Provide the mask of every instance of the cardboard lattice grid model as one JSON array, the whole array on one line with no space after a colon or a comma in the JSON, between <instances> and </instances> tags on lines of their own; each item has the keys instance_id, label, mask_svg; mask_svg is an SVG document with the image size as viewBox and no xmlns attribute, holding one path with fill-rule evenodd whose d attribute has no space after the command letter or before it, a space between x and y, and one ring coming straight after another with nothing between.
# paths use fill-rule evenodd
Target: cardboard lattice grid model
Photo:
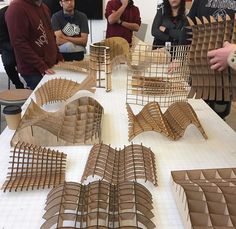
<instances>
[{"instance_id":1,"label":"cardboard lattice grid model","mask_svg":"<svg viewBox=\"0 0 236 229\"><path fill-rule=\"evenodd\" d=\"M211 16L209 21L203 16L202 21L196 17L196 25L192 20L188 18L190 26L193 34L189 57L190 73L192 80L191 90L188 97L202 98L205 100L210 100L225 101L236 100L236 70L227 67L224 71L220 72L210 69L209 61L207 55L208 51L215 49L221 48L226 40L235 44L236 40L236 20L231 20L227 14L225 22L220 16L217 21Z\"/></svg>"},{"instance_id":2,"label":"cardboard lattice grid model","mask_svg":"<svg viewBox=\"0 0 236 229\"><path fill-rule=\"evenodd\" d=\"M113 37L104 40L100 42L96 43L90 45L90 77L97 78L98 80L98 87L103 87L102 82L104 79L103 75L102 77L102 72L106 73L105 74L105 80L106 86L105 84L106 91L110 91L112 88L111 78L112 68L117 66L121 63L125 62L129 62L129 46L128 42L124 39L120 37Z\"/></svg>"},{"instance_id":3,"label":"cardboard lattice grid model","mask_svg":"<svg viewBox=\"0 0 236 229\"><path fill-rule=\"evenodd\" d=\"M151 220L154 216L152 212L153 207L152 204L152 198L150 192L143 186L134 182L125 182L118 185L112 185L104 181L96 181L87 185L83 185L76 183L69 182L59 186L52 190L48 195L45 209L46 211L43 217L46 220L41 227L41 229L56 228L67 228L106 229L111 228L136 229L140 228L145 229L152 229L156 227Z\"/></svg>"},{"instance_id":4,"label":"cardboard lattice grid model","mask_svg":"<svg viewBox=\"0 0 236 229\"><path fill-rule=\"evenodd\" d=\"M174 195L186 229L199 228L226 228L231 229L236 228L236 168L224 168L220 169L191 170L181 171L172 171L172 186Z\"/></svg>"},{"instance_id":5,"label":"cardboard lattice grid model","mask_svg":"<svg viewBox=\"0 0 236 229\"><path fill-rule=\"evenodd\" d=\"M168 107L172 103L178 101L186 101L190 89L189 82L189 74L188 59L190 46L184 45L175 46L157 47L153 50L153 46L134 39L134 43L131 50L131 67L128 69L126 95L126 102L132 104L145 105L149 102L153 101L157 101L161 107Z\"/></svg>"},{"instance_id":6,"label":"cardboard lattice grid model","mask_svg":"<svg viewBox=\"0 0 236 229\"><path fill-rule=\"evenodd\" d=\"M20 191L24 190L28 191L30 189L49 188L54 187L64 182L65 180L66 154L56 151L44 148L30 144L26 143L22 143L18 142L15 147L10 158L11 158L10 165L11 163L10 171L7 176L7 179L3 185L2 189L5 191Z\"/></svg>"},{"instance_id":7,"label":"cardboard lattice grid model","mask_svg":"<svg viewBox=\"0 0 236 229\"><path fill-rule=\"evenodd\" d=\"M90 176L94 177L96 175L107 181L112 184L118 184L125 181L136 181L144 179L145 182L149 181L156 185L157 185L156 171L155 160L155 156L152 151L148 148L141 145L133 144L130 145L121 150L117 150L110 147L110 145L98 144L94 145L90 152L85 168L81 181L82 183Z\"/></svg>"},{"instance_id":8,"label":"cardboard lattice grid model","mask_svg":"<svg viewBox=\"0 0 236 229\"><path fill-rule=\"evenodd\" d=\"M129 141L139 134L146 131L154 131L162 133L166 136L173 140L177 140L184 135L184 133L188 125L193 124L197 127L202 134L205 139L207 139L207 136L204 131L198 119L196 114L191 105L186 102L177 102L173 104L166 110L163 115L160 107L157 102L151 102L144 106L140 113L134 115L132 110L129 104L127 104L127 108L129 121Z\"/></svg>"},{"instance_id":9,"label":"cardboard lattice grid model","mask_svg":"<svg viewBox=\"0 0 236 229\"><path fill-rule=\"evenodd\" d=\"M103 112L103 108L97 101L92 98L88 97L82 97L78 99L71 102L63 107L63 108L56 112L48 112L42 109L32 100L25 113L11 141L11 145L15 145L18 141L22 141L38 145L47 146L70 145L92 144L100 142L101 134L101 121Z\"/></svg>"},{"instance_id":10,"label":"cardboard lattice grid model","mask_svg":"<svg viewBox=\"0 0 236 229\"><path fill-rule=\"evenodd\" d=\"M45 83L35 91L36 103L40 106L49 103L61 101L64 101L68 99L78 92L80 90L87 90L93 93L95 92L96 80L95 78L95 80L91 78L88 77L80 84L71 80L63 79L58 79L58 78L50 80Z\"/></svg>"}]
</instances>

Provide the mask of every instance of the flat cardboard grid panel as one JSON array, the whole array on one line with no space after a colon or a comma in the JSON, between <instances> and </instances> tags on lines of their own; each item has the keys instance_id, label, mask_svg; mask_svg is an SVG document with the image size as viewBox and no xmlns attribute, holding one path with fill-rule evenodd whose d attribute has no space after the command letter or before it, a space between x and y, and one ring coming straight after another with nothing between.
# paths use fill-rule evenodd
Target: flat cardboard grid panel
<instances>
[{"instance_id":1,"label":"flat cardboard grid panel","mask_svg":"<svg viewBox=\"0 0 236 229\"><path fill-rule=\"evenodd\" d=\"M57 78L50 80L45 83L35 91L36 103L40 106L50 103L62 101L65 101L71 97L75 94L80 90L87 90L94 93L95 91L96 81L97 80L90 77L88 77L80 84L71 80Z\"/></svg>"},{"instance_id":2,"label":"flat cardboard grid panel","mask_svg":"<svg viewBox=\"0 0 236 229\"><path fill-rule=\"evenodd\" d=\"M110 145L98 144L94 145L90 152L85 168L81 181L84 182L90 176L94 177L96 175L100 177L104 180L112 184L119 184L125 181L133 181L144 180L145 182L149 181L156 185L157 185L156 171L155 160L155 156L152 151L148 148L141 145L133 144L130 145L121 150L117 150L110 147Z\"/></svg>"},{"instance_id":3,"label":"flat cardboard grid panel","mask_svg":"<svg viewBox=\"0 0 236 229\"><path fill-rule=\"evenodd\" d=\"M132 104L145 105L149 102L153 101L157 101L161 107L168 107L171 103L179 101L186 101L190 89L189 82L189 75L188 58L190 46L177 46L155 47L156 49L152 51L152 46L139 41L134 42L131 52L131 66L128 71L127 79L126 102Z\"/></svg>"},{"instance_id":4,"label":"flat cardboard grid panel","mask_svg":"<svg viewBox=\"0 0 236 229\"><path fill-rule=\"evenodd\" d=\"M195 228L236 228L236 168L225 168L221 169L190 170L182 171L171 171L172 179L172 186L176 201L186 229Z\"/></svg>"},{"instance_id":5,"label":"flat cardboard grid panel","mask_svg":"<svg viewBox=\"0 0 236 229\"><path fill-rule=\"evenodd\" d=\"M91 77L93 77L97 79L97 87L105 87L106 91L110 91L112 89L112 85L111 80L112 69L119 65L120 63L129 62L129 46L128 42L124 39L120 37L113 37L104 40L100 42L96 43L90 45L90 69L89 73ZM103 82L105 82L105 86L104 84Z\"/></svg>"},{"instance_id":6,"label":"flat cardboard grid panel","mask_svg":"<svg viewBox=\"0 0 236 229\"><path fill-rule=\"evenodd\" d=\"M196 18L196 24L189 18L189 23L192 30L192 41L190 49L189 59L190 75L192 80L191 85L191 90L188 97L202 98L206 100L228 101L236 99L236 72L233 68L228 68L221 72L216 71L210 69L209 61L207 55L208 51L215 49L221 48L226 40L230 42L235 43L236 32L235 19L233 20L227 15L224 21L220 16L217 21L211 16L209 21L203 17L202 20Z\"/></svg>"},{"instance_id":7,"label":"flat cardboard grid panel","mask_svg":"<svg viewBox=\"0 0 236 229\"><path fill-rule=\"evenodd\" d=\"M58 69L74 71L76 72L87 73L89 72L89 58L86 58L86 59L79 61L69 61L61 62L54 66L54 68Z\"/></svg>"},{"instance_id":8,"label":"flat cardboard grid panel","mask_svg":"<svg viewBox=\"0 0 236 229\"><path fill-rule=\"evenodd\" d=\"M97 101L92 98L88 97L82 97L78 99L71 102L63 107L59 111L51 113L43 110L32 100L25 113L11 141L11 144L14 145L19 141L29 142L33 144L47 146L70 145L78 145L99 143L101 139L101 121L103 112L103 108Z\"/></svg>"},{"instance_id":9,"label":"flat cardboard grid panel","mask_svg":"<svg viewBox=\"0 0 236 229\"><path fill-rule=\"evenodd\" d=\"M207 136L199 121L197 116L191 105L186 102L177 102L173 104L166 110L164 114L162 112L158 103L156 102L151 102L146 105L143 108L137 115L134 114L129 104L127 104L127 108L129 121L129 141L130 141L139 134L146 131L154 131L159 132L163 134L169 138L173 140L177 140L184 135L184 133L189 124L193 124L197 127L202 134L205 139L207 139Z\"/></svg>"},{"instance_id":10,"label":"flat cardboard grid panel","mask_svg":"<svg viewBox=\"0 0 236 229\"><path fill-rule=\"evenodd\" d=\"M96 181L87 185L83 185L76 183L68 182L53 189L48 195L45 208L46 212L43 217L46 220L41 227L41 229L56 228L68 228L105 229L112 228L135 229L141 228L144 229L152 229L156 227L151 220L154 216L152 212L153 207L152 204L152 197L149 191L143 186L134 182L125 182L118 185L112 185L103 181Z\"/></svg>"},{"instance_id":11,"label":"flat cardboard grid panel","mask_svg":"<svg viewBox=\"0 0 236 229\"><path fill-rule=\"evenodd\" d=\"M4 192L9 191L20 191L24 190L28 191L30 189L49 188L54 187L64 182L65 178L65 174L66 160L67 155L63 153L60 153L57 151L52 150L26 143L22 143L18 142L15 147L10 157L11 158L9 170L10 170L7 175L7 179L4 183L2 188Z\"/></svg>"}]
</instances>

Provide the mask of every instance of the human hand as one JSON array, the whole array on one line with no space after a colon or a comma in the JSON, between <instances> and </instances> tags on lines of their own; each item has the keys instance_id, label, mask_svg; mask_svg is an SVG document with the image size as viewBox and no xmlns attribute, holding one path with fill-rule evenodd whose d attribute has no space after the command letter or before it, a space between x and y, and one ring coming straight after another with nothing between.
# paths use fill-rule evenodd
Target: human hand
<instances>
[{"instance_id":1,"label":"human hand","mask_svg":"<svg viewBox=\"0 0 236 229\"><path fill-rule=\"evenodd\" d=\"M56 73L55 72L55 71L51 69L47 69L46 71L45 69L45 74L51 75Z\"/></svg>"},{"instance_id":2,"label":"human hand","mask_svg":"<svg viewBox=\"0 0 236 229\"><path fill-rule=\"evenodd\" d=\"M225 42L223 46L223 48L221 48L214 50L208 52L207 55L210 59L209 63L210 63L211 66L209 67L213 70L222 71L228 66L227 59L230 53L235 49L236 49L236 45L234 44L228 43L230 42Z\"/></svg>"},{"instance_id":3,"label":"human hand","mask_svg":"<svg viewBox=\"0 0 236 229\"><path fill-rule=\"evenodd\" d=\"M165 32L166 28L165 26L160 26L159 29L160 31Z\"/></svg>"},{"instance_id":4,"label":"human hand","mask_svg":"<svg viewBox=\"0 0 236 229\"><path fill-rule=\"evenodd\" d=\"M181 61L176 59L174 59L168 66L167 73L172 73L178 70L178 68L182 67L181 66Z\"/></svg>"},{"instance_id":5,"label":"human hand","mask_svg":"<svg viewBox=\"0 0 236 229\"><path fill-rule=\"evenodd\" d=\"M127 6L129 2L129 0L121 0L122 5L126 7L127 7Z\"/></svg>"}]
</instances>

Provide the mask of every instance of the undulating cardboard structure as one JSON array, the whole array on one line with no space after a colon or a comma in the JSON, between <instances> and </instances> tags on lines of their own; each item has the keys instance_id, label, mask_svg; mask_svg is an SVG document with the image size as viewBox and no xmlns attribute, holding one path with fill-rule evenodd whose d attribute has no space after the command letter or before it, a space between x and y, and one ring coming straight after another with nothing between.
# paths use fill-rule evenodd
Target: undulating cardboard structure
<instances>
[{"instance_id":1,"label":"undulating cardboard structure","mask_svg":"<svg viewBox=\"0 0 236 229\"><path fill-rule=\"evenodd\" d=\"M169 138L173 140L177 140L184 135L184 133L189 124L193 124L197 127L202 134L205 139L207 139L207 136L202 126L201 125L195 112L189 103L185 102L178 102L174 103L166 110L164 114L162 112L158 103L156 102L151 102L146 105L143 108L137 115L134 114L129 104L127 104L127 108L129 121L129 142L136 136L143 132L148 131L154 131L159 132L163 134Z\"/></svg>"},{"instance_id":2,"label":"undulating cardboard structure","mask_svg":"<svg viewBox=\"0 0 236 229\"><path fill-rule=\"evenodd\" d=\"M156 169L155 160L155 156L152 151L148 148L141 145L133 144L118 150L113 148L109 145L101 144L97 144L93 146L90 152L85 168L81 181L82 183L88 179L88 177L92 177L97 176L103 180L107 181L111 184L119 184L126 181L139 181L144 180L145 182L149 181L156 185L157 185Z\"/></svg>"},{"instance_id":3,"label":"undulating cardboard structure","mask_svg":"<svg viewBox=\"0 0 236 229\"><path fill-rule=\"evenodd\" d=\"M27 109L11 141L11 145L15 145L18 141L22 141L37 145L46 146L73 145L78 145L99 143L101 139L101 123L103 111L103 108L97 101L90 97L82 97L67 104L59 110L55 112L47 112L40 107L32 100Z\"/></svg>"},{"instance_id":4,"label":"undulating cardboard structure","mask_svg":"<svg viewBox=\"0 0 236 229\"><path fill-rule=\"evenodd\" d=\"M118 185L112 185L104 181L97 181L86 185L82 185L78 183L68 182L58 186L49 193L47 199L45 208L46 212L43 217L46 220L41 227L41 229L56 228L84 228L97 229L120 228L133 229L137 228L150 229L156 228L154 224L151 220L154 216L152 212L153 207L152 204L152 197L149 191L143 186L135 182L125 182Z\"/></svg>"},{"instance_id":5,"label":"undulating cardboard structure","mask_svg":"<svg viewBox=\"0 0 236 229\"><path fill-rule=\"evenodd\" d=\"M207 169L175 171L171 171L172 181L172 187L173 191L179 211L182 217L183 222L186 229L204 229L208 228L225 229L231 229L236 228L236 168L222 168L220 169Z\"/></svg>"},{"instance_id":6,"label":"undulating cardboard structure","mask_svg":"<svg viewBox=\"0 0 236 229\"><path fill-rule=\"evenodd\" d=\"M60 184L64 183L65 179L65 175L66 159L67 155L63 153L38 146L22 142L18 142L11 153L10 160L10 164L9 171L7 175L7 178L2 187L4 192L9 191L17 191L30 190L42 188L42 189L55 187Z\"/></svg>"}]
</instances>

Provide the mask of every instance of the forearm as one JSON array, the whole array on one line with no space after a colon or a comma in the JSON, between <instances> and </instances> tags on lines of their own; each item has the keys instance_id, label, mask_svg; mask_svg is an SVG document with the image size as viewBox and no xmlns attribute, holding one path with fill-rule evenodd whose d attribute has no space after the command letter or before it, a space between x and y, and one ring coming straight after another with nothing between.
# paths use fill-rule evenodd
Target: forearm
<instances>
[{"instance_id":1,"label":"forearm","mask_svg":"<svg viewBox=\"0 0 236 229\"><path fill-rule=\"evenodd\" d=\"M138 31L140 27L137 23L131 23L124 21L122 21L121 25L126 28L133 31Z\"/></svg>"},{"instance_id":2,"label":"forearm","mask_svg":"<svg viewBox=\"0 0 236 229\"><path fill-rule=\"evenodd\" d=\"M125 11L126 7L125 5L121 5L121 6L118 10L113 12L108 18L108 20L109 24L113 24L117 23L117 22L120 18L124 11Z\"/></svg>"},{"instance_id":3,"label":"forearm","mask_svg":"<svg viewBox=\"0 0 236 229\"><path fill-rule=\"evenodd\" d=\"M76 45L86 46L87 44L87 38L85 37L72 37L66 36L66 40L71 42Z\"/></svg>"}]
</instances>

